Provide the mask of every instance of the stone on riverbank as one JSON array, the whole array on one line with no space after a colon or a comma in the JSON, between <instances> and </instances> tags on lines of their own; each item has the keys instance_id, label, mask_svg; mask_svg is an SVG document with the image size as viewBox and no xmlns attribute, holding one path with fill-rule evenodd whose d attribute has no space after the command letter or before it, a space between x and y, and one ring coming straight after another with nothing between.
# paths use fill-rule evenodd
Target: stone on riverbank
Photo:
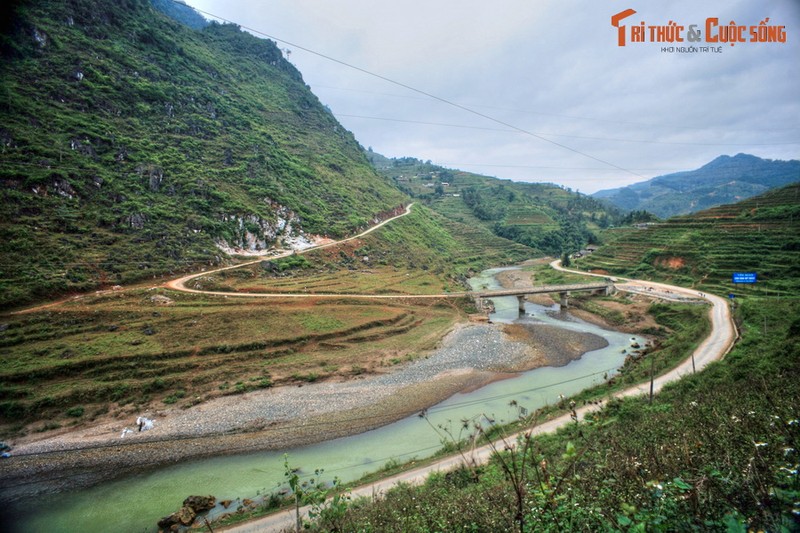
<instances>
[{"instance_id":1,"label":"stone on riverbank","mask_svg":"<svg viewBox=\"0 0 800 533\"><path fill-rule=\"evenodd\" d=\"M216 504L216 498L213 496L202 496L192 495L185 499L183 503L184 506L192 508L197 513L198 513L212 509Z\"/></svg>"},{"instance_id":2,"label":"stone on riverbank","mask_svg":"<svg viewBox=\"0 0 800 533\"><path fill-rule=\"evenodd\" d=\"M178 511L168 516L161 519L158 523L159 531L179 531L181 526L188 526L193 523L197 513L191 507L184 506Z\"/></svg>"},{"instance_id":3,"label":"stone on riverbank","mask_svg":"<svg viewBox=\"0 0 800 533\"><path fill-rule=\"evenodd\" d=\"M194 521L197 515L202 512L212 509L216 504L216 498L213 496L198 496L194 495L186 498L183 503L183 507L178 511L168 516L163 518L158 523L159 531L179 531L182 526L190 526Z\"/></svg>"}]
</instances>

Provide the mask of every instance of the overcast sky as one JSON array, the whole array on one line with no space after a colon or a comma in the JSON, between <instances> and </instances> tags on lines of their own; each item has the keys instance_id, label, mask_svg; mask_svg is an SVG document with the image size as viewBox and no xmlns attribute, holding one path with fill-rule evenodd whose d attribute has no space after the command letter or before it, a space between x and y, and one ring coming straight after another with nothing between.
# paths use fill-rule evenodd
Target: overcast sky
<instances>
[{"instance_id":1,"label":"overcast sky","mask_svg":"<svg viewBox=\"0 0 800 533\"><path fill-rule=\"evenodd\" d=\"M748 153L771 159L800 159L800 0L682 0L657 2L633 0L280 0L186 0L189 5L283 40L279 41L314 92L363 145L390 157L411 156L445 166L514 180L554 182L587 193L637 182L670 172L695 169L722 154ZM706 19L718 16L720 24L757 25L768 16L769 24L786 26L786 42L722 44L721 53L699 51L695 53L662 52L664 46L721 46L704 43L629 43L619 48L611 16L630 8L637 12L620 23L629 27L639 25L697 24L706 40ZM437 99L323 58L298 47L323 54L433 96Z\"/></svg>"}]
</instances>

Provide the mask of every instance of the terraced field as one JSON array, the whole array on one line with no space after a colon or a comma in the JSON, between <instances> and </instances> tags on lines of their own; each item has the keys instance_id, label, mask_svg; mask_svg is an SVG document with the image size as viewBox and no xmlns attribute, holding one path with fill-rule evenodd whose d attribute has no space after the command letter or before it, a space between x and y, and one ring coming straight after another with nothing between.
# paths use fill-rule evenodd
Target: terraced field
<instances>
[{"instance_id":1,"label":"terraced field","mask_svg":"<svg viewBox=\"0 0 800 533\"><path fill-rule=\"evenodd\" d=\"M20 315L9 321L0 346L0 355L6 363L0 373L0 409L6 421L47 417L51 426L69 424L77 419L103 414L110 408L122 410L148 402L188 405L219 395L244 392L281 383L307 381L374 372L430 349L461 314L450 302L373 303L342 300L320 302L312 300L246 302L171 292L137 290L83 298L53 311Z\"/></svg>"},{"instance_id":2,"label":"terraced field","mask_svg":"<svg viewBox=\"0 0 800 533\"><path fill-rule=\"evenodd\" d=\"M136 412L144 407L189 406L220 395L235 394L279 384L296 384L327 379L346 379L414 359L429 350L473 307L469 301L438 299L377 300L347 299L347 293L423 295L464 290L464 278L471 270L523 261L535 253L529 248L497 237L486 230L447 220L422 206L370 234L330 247L200 277L190 281L207 290L340 293L342 298L272 298L258 301L177 292L161 288L141 288L90 294L68 302L25 314L0 316L0 355L5 363L0 371L0 436L78 425L97 418Z\"/></svg>"},{"instance_id":3,"label":"terraced field","mask_svg":"<svg viewBox=\"0 0 800 533\"><path fill-rule=\"evenodd\" d=\"M577 262L578 268L606 271L610 273L648 279L659 279L723 294L734 292L738 295L795 293L800 287L800 186L792 185L739 203L718 207L692 215L672 218L662 224L648 226L644 228L621 228L608 231L605 236L607 244L592 255ZM754 286L732 285L731 274L740 271L758 271L758 283Z\"/></svg>"},{"instance_id":4,"label":"terraced field","mask_svg":"<svg viewBox=\"0 0 800 533\"><path fill-rule=\"evenodd\" d=\"M542 210L539 206L531 205L515 205L510 207L506 215L505 222L512 225L542 225L555 227L556 225L552 218Z\"/></svg>"}]
</instances>

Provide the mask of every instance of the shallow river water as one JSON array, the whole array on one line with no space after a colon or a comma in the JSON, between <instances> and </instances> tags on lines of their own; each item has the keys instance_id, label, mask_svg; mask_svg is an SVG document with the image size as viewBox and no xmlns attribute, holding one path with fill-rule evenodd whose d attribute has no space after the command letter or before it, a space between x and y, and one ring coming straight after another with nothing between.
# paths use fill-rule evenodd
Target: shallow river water
<instances>
[{"instance_id":1,"label":"shallow river water","mask_svg":"<svg viewBox=\"0 0 800 533\"><path fill-rule=\"evenodd\" d=\"M631 335L606 330L579 320L558 320L553 310L527 302L525 322L544 323L601 336L610 344L605 348L589 352L580 359L558 368L546 367L529 371L464 394L457 394L428 410L429 421L413 416L365 433L308 446L275 452L262 452L192 461L78 491L26 502L27 511L13 530L43 532L102 532L111 531L130 532L155 531L157 520L178 509L184 498L191 494L212 494L219 500L245 498L276 491L284 485L283 453L288 453L291 465L301 467L303 472L324 468L323 480L330 480L335 476L344 481L356 479L366 473L378 470L390 461L401 461L429 456L441 447L441 436L430 426L451 425L456 433L463 419L480 419L485 415L499 421L510 421L518 417L519 411L508 404L513 400L529 411L557 402L559 395L568 396L602 381L605 373L612 374L622 365L625 355L621 352L631 345ZM490 318L495 322L512 322L518 319L518 305L516 297L493 298L496 311ZM493 276L501 269L491 269L470 280L474 288L500 288Z\"/></svg>"}]
</instances>

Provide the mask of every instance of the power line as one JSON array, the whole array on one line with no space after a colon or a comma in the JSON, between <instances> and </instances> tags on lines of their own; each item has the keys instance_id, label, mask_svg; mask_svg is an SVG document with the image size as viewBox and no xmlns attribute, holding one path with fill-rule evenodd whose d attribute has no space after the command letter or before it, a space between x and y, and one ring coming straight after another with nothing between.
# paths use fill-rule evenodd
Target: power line
<instances>
[{"instance_id":1,"label":"power line","mask_svg":"<svg viewBox=\"0 0 800 533\"><path fill-rule=\"evenodd\" d=\"M471 108L382 75L292 42L277 37L206 11L194 8L197 12L222 21L235 25L246 30L251 33L275 40L330 61L411 91L474 115L496 123L516 131L577 154L583 156L637 177L647 179L646 177L620 166L564 144L544 137L532 132ZM171 1L181 3L176 0Z\"/></svg>"},{"instance_id":2,"label":"power line","mask_svg":"<svg viewBox=\"0 0 800 533\"><path fill-rule=\"evenodd\" d=\"M618 142L640 143L674 145L725 146L735 147L752 146L768 146L799 145L800 141L769 143L719 143L685 142L660 141L656 140L612 138L574 135L543 132L532 132L537 135L570 138L588 140L594 140ZM479 127L475 126L452 124L410 120L382 117L334 113L338 117L343 117L416 124L448 127L464 129L471 129L517 133L517 131L508 129Z\"/></svg>"},{"instance_id":3,"label":"power line","mask_svg":"<svg viewBox=\"0 0 800 533\"><path fill-rule=\"evenodd\" d=\"M678 128L682 132L688 129L704 131L708 130L708 126L698 127L694 127L681 124L680 125L647 123L591 117L552 113L515 108L477 104L473 104L472 107L501 110L517 113L524 113L562 118L591 121L604 123L656 128ZM359 89L354 89L314 84L314 87L353 92L401 98L420 100L425 100L425 98L412 96L378 92ZM795 132L800 131L800 128L784 128L780 129L772 128L764 130L745 130L750 133L759 132ZM727 133L732 130L726 129Z\"/></svg>"},{"instance_id":4,"label":"power line","mask_svg":"<svg viewBox=\"0 0 800 533\"><path fill-rule=\"evenodd\" d=\"M524 165L482 164L484 163L453 163L445 162L436 166L441 166L458 168L463 167L478 167L501 168L541 169L548 170L571 170L594 171L606 171L613 170L606 167L601 168L597 167L556 167L546 166ZM663 172L670 171L677 171L682 169L668 168L639 168L640 171L659 171ZM525 182L516 182L519 183L527 183Z\"/></svg>"}]
</instances>

